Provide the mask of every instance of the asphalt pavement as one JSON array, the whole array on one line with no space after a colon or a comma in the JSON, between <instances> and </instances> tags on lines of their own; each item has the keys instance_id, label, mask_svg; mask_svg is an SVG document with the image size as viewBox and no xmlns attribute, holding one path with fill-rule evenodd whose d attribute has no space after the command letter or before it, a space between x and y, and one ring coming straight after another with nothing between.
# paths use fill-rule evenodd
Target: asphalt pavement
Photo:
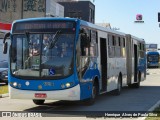
<instances>
[{"instance_id":1,"label":"asphalt pavement","mask_svg":"<svg viewBox=\"0 0 160 120\"><path fill-rule=\"evenodd\" d=\"M79 102L56 101L46 101L44 105L40 106L35 105L32 101L33 100L21 100L9 99L9 97L1 98L0 99L0 111L15 111L32 112L45 113L44 115L48 116L57 117L60 119L64 117L72 119L71 117L75 117L75 118L80 120L86 118L85 116L88 111L91 113L95 114L99 112L100 111L104 111L102 112L107 113L114 112L112 113L123 112L145 112L149 110L152 110L160 104L160 69L150 69L146 72L148 73L147 78L145 81L141 82L141 87L138 89L132 89L127 87L123 88L122 92L120 96L115 96L111 93L109 93L102 95L98 96L94 105L90 106L86 106ZM86 119L90 119L93 117L90 117ZM100 119L104 119L102 118L97 118Z\"/></svg>"}]
</instances>

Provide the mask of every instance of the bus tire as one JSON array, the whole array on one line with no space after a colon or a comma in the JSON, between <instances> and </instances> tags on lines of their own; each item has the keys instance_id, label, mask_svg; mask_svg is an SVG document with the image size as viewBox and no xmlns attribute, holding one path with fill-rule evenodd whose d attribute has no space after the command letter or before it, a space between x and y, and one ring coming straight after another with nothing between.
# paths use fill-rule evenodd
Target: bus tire
<instances>
[{"instance_id":1,"label":"bus tire","mask_svg":"<svg viewBox=\"0 0 160 120\"><path fill-rule=\"evenodd\" d=\"M118 95L116 96L120 95L122 87L122 78L120 74L118 78L118 83L117 88L114 92L114 95Z\"/></svg>"},{"instance_id":2,"label":"bus tire","mask_svg":"<svg viewBox=\"0 0 160 120\"><path fill-rule=\"evenodd\" d=\"M89 106L94 104L95 102L96 97L98 94L98 84L95 80L93 83L92 92L92 94L90 98L85 100L85 102L84 100L85 105Z\"/></svg>"},{"instance_id":3,"label":"bus tire","mask_svg":"<svg viewBox=\"0 0 160 120\"><path fill-rule=\"evenodd\" d=\"M35 100L34 98L33 102L37 105L43 105L45 101L46 100Z\"/></svg>"}]
</instances>

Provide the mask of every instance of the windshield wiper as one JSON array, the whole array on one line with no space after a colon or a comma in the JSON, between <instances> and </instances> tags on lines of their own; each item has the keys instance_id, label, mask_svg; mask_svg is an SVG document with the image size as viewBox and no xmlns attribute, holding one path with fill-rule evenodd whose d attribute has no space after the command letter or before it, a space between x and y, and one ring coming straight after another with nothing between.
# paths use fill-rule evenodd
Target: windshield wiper
<instances>
[{"instance_id":1,"label":"windshield wiper","mask_svg":"<svg viewBox=\"0 0 160 120\"><path fill-rule=\"evenodd\" d=\"M60 33L61 35L61 30L60 30L56 32L53 38L50 42L49 45L49 49L52 49L56 44L59 38Z\"/></svg>"}]
</instances>

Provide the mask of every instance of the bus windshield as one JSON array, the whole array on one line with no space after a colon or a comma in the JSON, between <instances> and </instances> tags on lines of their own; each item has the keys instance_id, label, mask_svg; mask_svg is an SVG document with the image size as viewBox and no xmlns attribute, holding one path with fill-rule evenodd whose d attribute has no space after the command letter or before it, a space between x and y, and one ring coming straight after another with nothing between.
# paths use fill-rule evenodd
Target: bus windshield
<instances>
[{"instance_id":1,"label":"bus windshield","mask_svg":"<svg viewBox=\"0 0 160 120\"><path fill-rule=\"evenodd\" d=\"M56 31L53 33L29 33L29 32L25 34L14 34L12 38L11 53L11 70L12 74L16 77L21 77L29 79L40 79L44 78L57 79L66 77L72 74L73 72L73 56L75 32L64 32Z\"/></svg>"},{"instance_id":2,"label":"bus windshield","mask_svg":"<svg viewBox=\"0 0 160 120\"><path fill-rule=\"evenodd\" d=\"M153 62L158 62L159 60L159 55L148 55L148 61Z\"/></svg>"}]
</instances>

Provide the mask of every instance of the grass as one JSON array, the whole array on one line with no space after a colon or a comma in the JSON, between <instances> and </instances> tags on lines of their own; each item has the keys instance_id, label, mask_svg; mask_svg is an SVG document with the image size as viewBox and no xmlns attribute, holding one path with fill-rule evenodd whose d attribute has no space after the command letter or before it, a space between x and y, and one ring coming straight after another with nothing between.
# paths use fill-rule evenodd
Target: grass
<instances>
[{"instance_id":1,"label":"grass","mask_svg":"<svg viewBox=\"0 0 160 120\"><path fill-rule=\"evenodd\" d=\"M0 86L0 94L3 94L8 93L8 85L4 85L6 86Z\"/></svg>"},{"instance_id":2,"label":"grass","mask_svg":"<svg viewBox=\"0 0 160 120\"><path fill-rule=\"evenodd\" d=\"M153 112L153 113L157 114L158 117L148 117L144 120L160 120L160 106L156 108Z\"/></svg>"}]
</instances>

